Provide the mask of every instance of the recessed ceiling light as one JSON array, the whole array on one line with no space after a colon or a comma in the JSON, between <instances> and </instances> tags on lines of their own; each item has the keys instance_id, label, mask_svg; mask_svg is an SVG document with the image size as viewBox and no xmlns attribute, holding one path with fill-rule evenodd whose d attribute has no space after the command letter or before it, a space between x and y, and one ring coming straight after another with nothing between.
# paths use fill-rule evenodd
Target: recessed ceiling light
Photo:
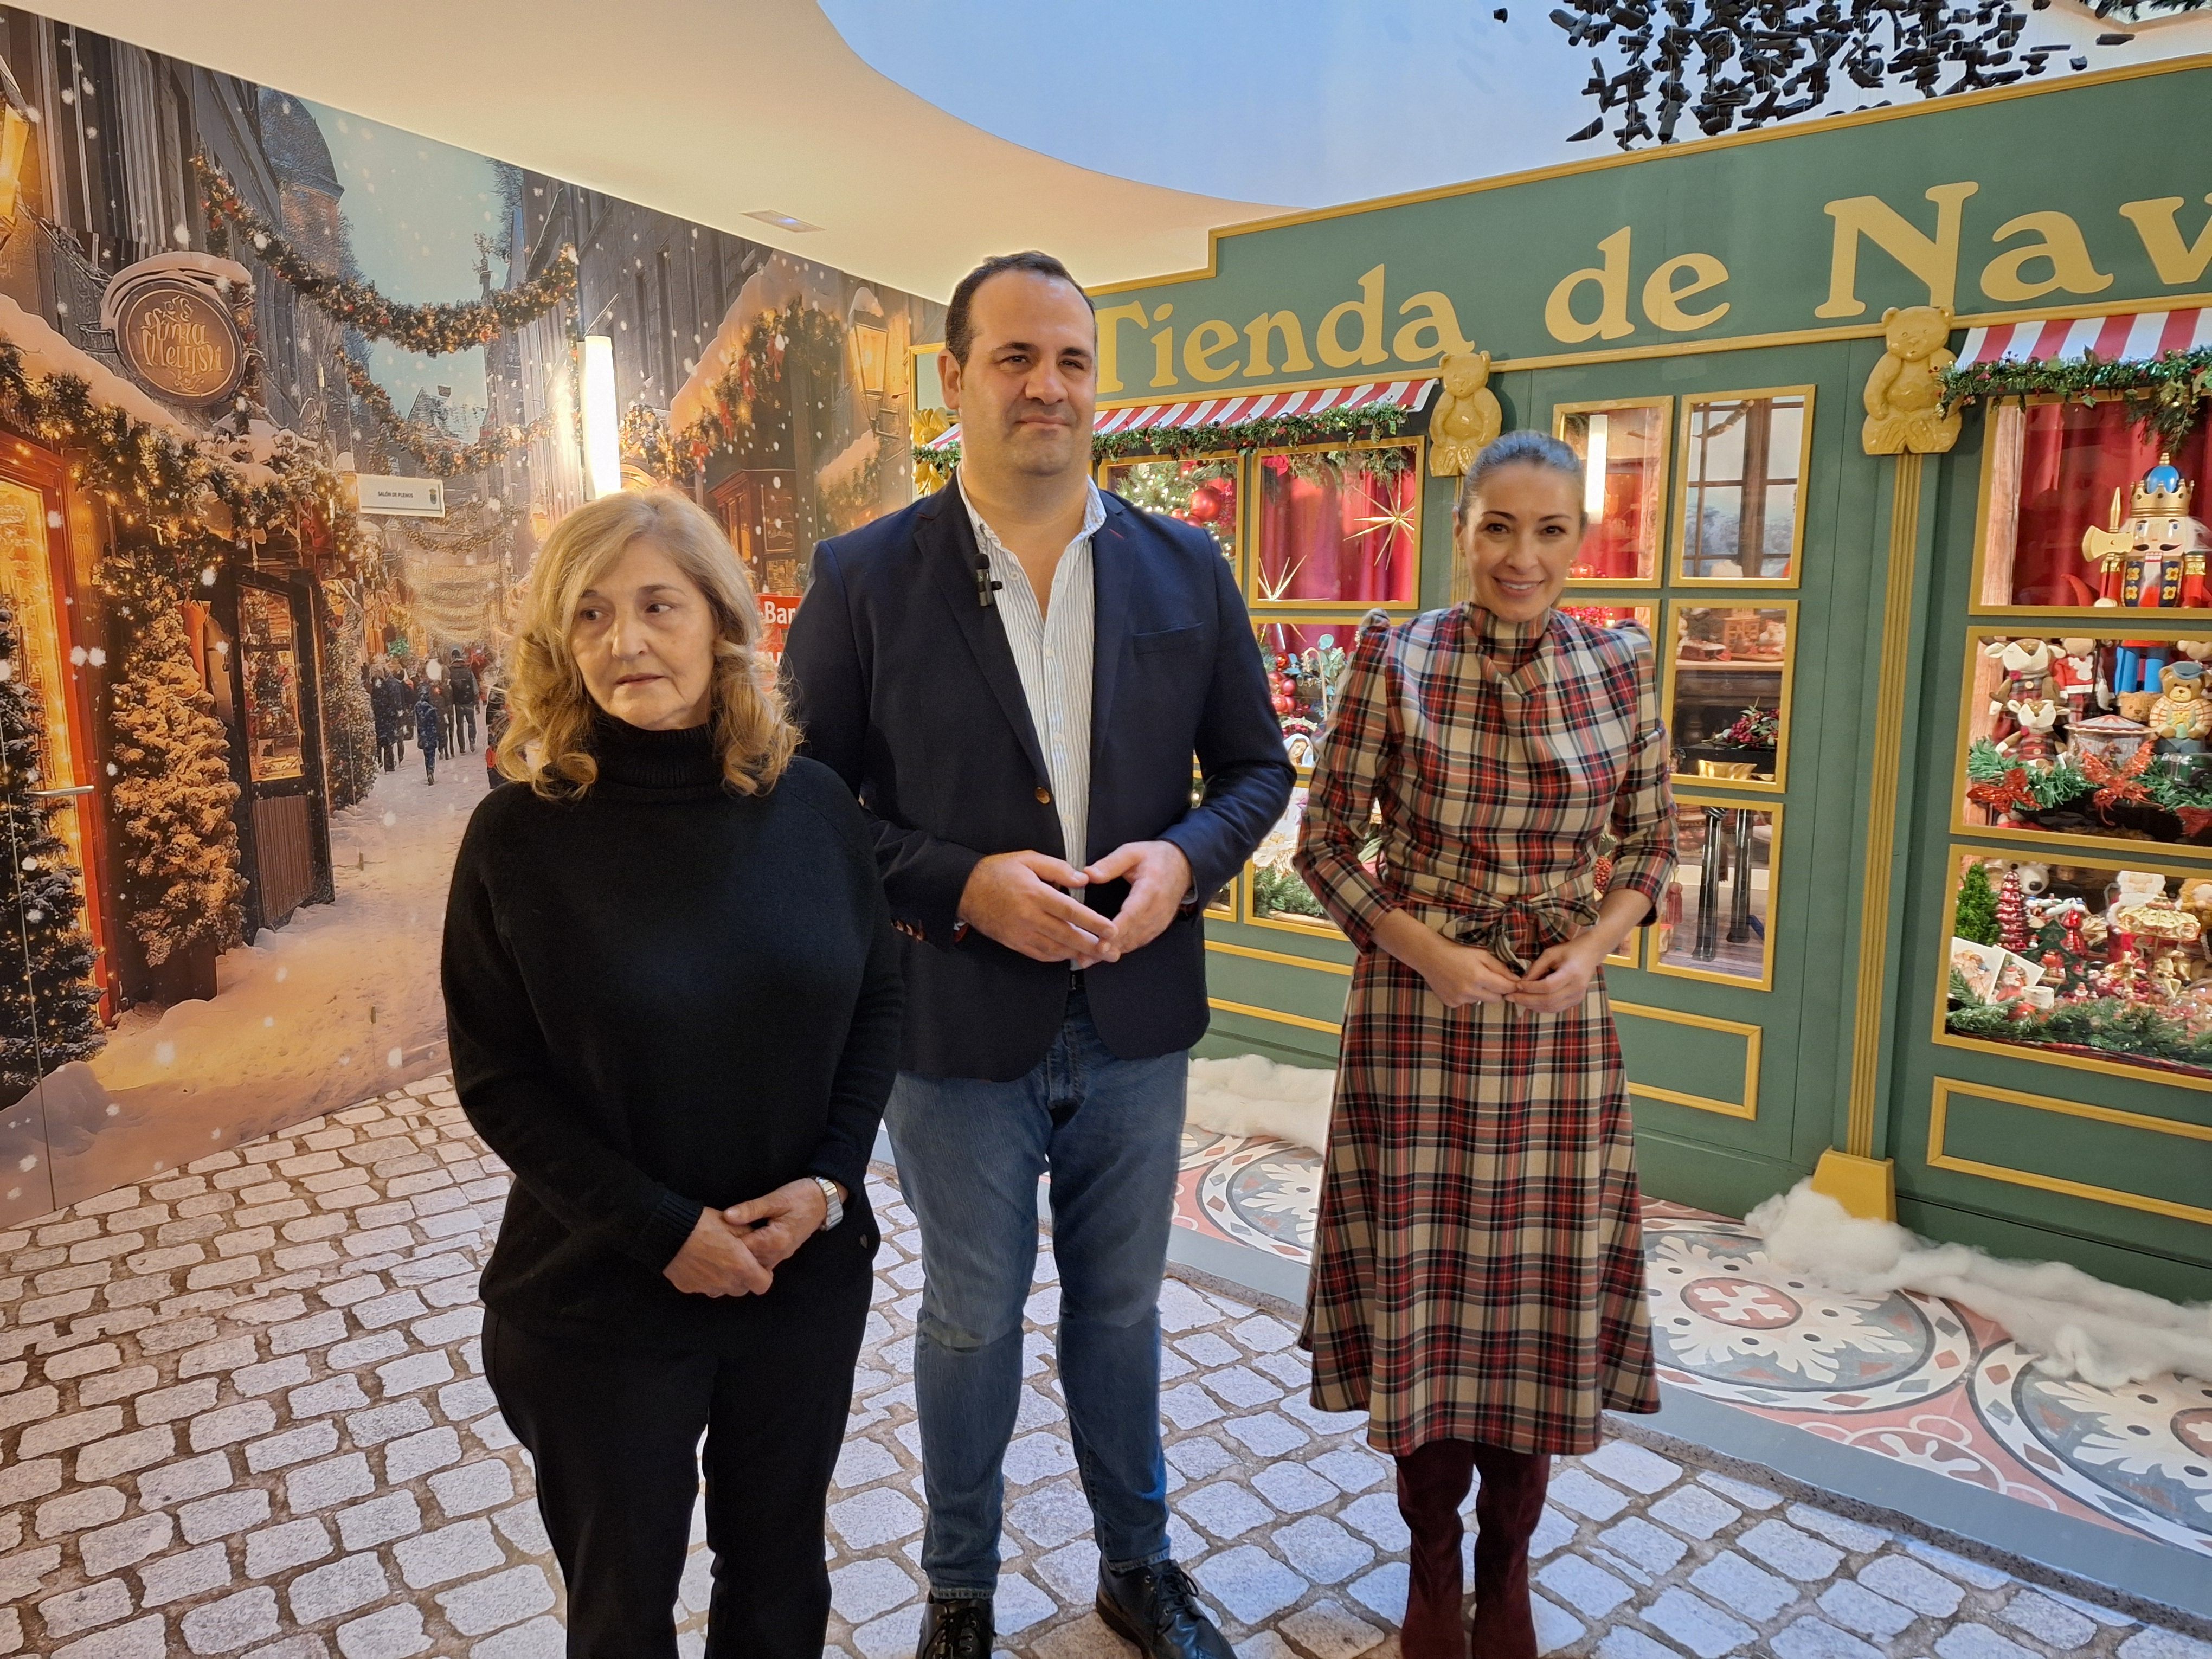
<instances>
[{"instance_id":1,"label":"recessed ceiling light","mask_svg":"<svg viewBox=\"0 0 2212 1659\"><path fill-rule=\"evenodd\" d=\"M784 230L797 233L819 231L822 228L787 214L769 210L758 210L747 213L746 216Z\"/></svg>"}]
</instances>

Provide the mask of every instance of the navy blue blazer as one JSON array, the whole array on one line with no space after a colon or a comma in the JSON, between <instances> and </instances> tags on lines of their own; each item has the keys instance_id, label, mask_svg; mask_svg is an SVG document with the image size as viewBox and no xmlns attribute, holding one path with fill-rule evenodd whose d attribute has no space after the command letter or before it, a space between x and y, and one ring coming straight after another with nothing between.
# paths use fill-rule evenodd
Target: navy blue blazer
<instances>
[{"instance_id":1,"label":"navy blue blazer","mask_svg":"<svg viewBox=\"0 0 2212 1659\"><path fill-rule=\"evenodd\" d=\"M1104 495L1107 520L1093 538L1096 641L1088 847L1068 854L1018 671L997 610L979 604L975 532L955 485L816 549L806 599L789 629L782 665L807 753L838 772L868 814L903 957L908 1000L900 1066L926 1076L1013 1080L1042 1061L1065 1018L1072 977L1065 963L1038 963L957 924L957 906L972 868L985 854L1035 849L1084 866L1128 841L1169 839L1187 854L1199 896L1151 945L1085 973L1091 1016L1103 1041L1121 1058L1148 1058L1192 1046L1208 1024L1200 907L1233 877L1284 811L1294 779L1234 572L1205 532ZM1085 902L1111 916L1128 891L1120 882L1085 891ZM1193 756L1205 782L1194 805Z\"/></svg>"}]
</instances>

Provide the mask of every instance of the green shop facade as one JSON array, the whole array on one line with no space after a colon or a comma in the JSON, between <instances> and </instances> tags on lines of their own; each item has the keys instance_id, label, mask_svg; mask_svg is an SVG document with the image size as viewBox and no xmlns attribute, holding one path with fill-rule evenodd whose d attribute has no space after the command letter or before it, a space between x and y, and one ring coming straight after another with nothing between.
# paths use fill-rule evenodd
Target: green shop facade
<instances>
[{"instance_id":1,"label":"green shop facade","mask_svg":"<svg viewBox=\"0 0 2212 1659\"><path fill-rule=\"evenodd\" d=\"M1371 609L1406 615L1459 599L1449 512L1465 459L1498 425L1554 431L1586 457L1593 530L1565 601L1595 621L1648 629L1675 751L1682 869L1662 914L1607 971L1629 1075L1646 1192L1735 1215L1809 1174L1860 1213L2186 1298L2212 1289L2212 703L2195 705L2212 641L2203 510L2212 510L2212 60L2194 59L1693 143L1218 232L1207 269L1100 289L1099 467L1109 487L1206 527L1239 570L1294 759L1308 763L1353 634ZM1333 1065L1352 952L1287 869L1304 794L1206 923L1214 1022L1202 1052ZM934 402L926 348L915 407Z\"/></svg>"}]
</instances>

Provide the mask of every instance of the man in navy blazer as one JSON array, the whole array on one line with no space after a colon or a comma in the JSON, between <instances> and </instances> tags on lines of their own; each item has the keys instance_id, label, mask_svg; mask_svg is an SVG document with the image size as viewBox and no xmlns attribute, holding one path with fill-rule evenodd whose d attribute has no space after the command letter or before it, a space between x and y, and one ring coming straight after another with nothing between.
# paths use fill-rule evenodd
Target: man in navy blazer
<instances>
[{"instance_id":1,"label":"man in navy blazer","mask_svg":"<svg viewBox=\"0 0 2212 1659\"><path fill-rule=\"evenodd\" d=\"M930 1583L922 1659L981 1659L991 1642L1004 1455L1022 1401L1022 1317L1035 1271L1036 1182L1048 1173L1060 1291L1059 1364L1102 1561L1097 1609L1110 1626L1159 1659L1228 1659L1226 1645L1170 1553L1158 1405L1158 1295L1172 1218L1188 1049L1208 1024L1200 912L1280 817L1294 780L1234 573L1204 532L1102 494L1090 479L1097 335L1088 299L1056 259L1024 253L986 262L954 292L939 367L947 402L962 417L963 460L953 484L902 512L821 545L783 659L809 752L842 775L868 813L903 951L908 996L901 1073L886 1113L904 1194L920 1220L926 1280L915 1358L929 1521L921 1561Z\"/></svg>"}]
</instances>

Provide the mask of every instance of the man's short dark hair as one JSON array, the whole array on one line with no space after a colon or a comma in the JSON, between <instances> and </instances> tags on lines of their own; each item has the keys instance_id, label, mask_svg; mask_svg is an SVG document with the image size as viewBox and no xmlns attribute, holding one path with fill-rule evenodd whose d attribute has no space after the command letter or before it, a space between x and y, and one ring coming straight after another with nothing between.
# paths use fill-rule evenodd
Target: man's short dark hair
<instances>
[{"instance_id":1,"label":"man's short dark hair","mask_svg":"<svg viewBox=\"0 0 2212 1659\"><path fill-rule=\"evenodd\" d=\"M1065 265L1057 258L1035 250L989 258L966 275L956 287L947 310L945 333L945 349L963 366L973 343L972 303L975 293L990 278L1007 271L1028 272L1065 282L1089 303L1089 298Z\"/></svg>"}]
</instances>

